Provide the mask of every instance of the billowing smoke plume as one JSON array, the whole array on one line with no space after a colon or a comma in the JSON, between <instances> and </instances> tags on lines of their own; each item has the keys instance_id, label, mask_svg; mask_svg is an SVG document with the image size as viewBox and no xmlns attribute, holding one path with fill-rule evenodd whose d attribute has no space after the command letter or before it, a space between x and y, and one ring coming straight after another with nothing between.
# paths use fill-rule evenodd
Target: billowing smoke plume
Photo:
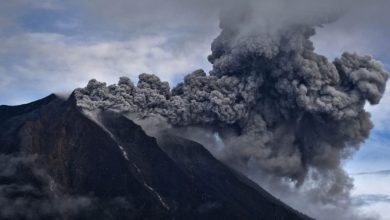
<instances>
[{"instance_id":1,"label":"billowing smoke plume","mask_svg":"<svg viewBox=\"0 0 390 220\"><path fill-rule=\"evenodd\" d=\"M296 13L288 16L278 15L268 16L267 12L249 4L222 12L220 26L222 31L212 44L212 53L208 59L214 66L209 75L200 69L186 76L184 81L172 89L155 75L141 74L137 87L126 77L121 78L118 84L109 86L92 79L86 88L76 90L74 94L82 108L89 111L109 109L127 113L135 113L142 117L160 116L166 119L168 123L175 127L197 126L211 128L219 133L225 145L219 158L237 168L251 167L272 175L291 179L299 185L308 177L317 181L323 192L320 199L341 201L352 185L350 179L340 167L341 161L351 155L369 135L370 130L373 126L370 120L370 114L363 109L366 103L377 104L382 97L388 76L381 64L369 57L351 53L345 53L330 63L326 57L315 53L313 44L309 38L315 34L315 28L332 21L333 13L324 14L308 19L307 14ZM283 0L276 2L288 9ZM264 12L266 16L259 14Z\"/></svg>"}]
</instances>

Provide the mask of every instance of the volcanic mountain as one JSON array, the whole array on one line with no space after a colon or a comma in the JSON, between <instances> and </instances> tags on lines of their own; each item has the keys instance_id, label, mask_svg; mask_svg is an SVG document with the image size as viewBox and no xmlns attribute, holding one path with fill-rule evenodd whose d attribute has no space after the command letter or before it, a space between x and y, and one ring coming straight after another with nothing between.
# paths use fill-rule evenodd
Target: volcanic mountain
<instances>
[{"instance_id":1,"label":"volcanic mountain","mask_svg":"<svg viewBox=\"0 0 390 220\"><path fill-rule=\"evenodd\" d=\"M217 160L202 145L167 132L159 142L153 137L148 136L141 127L124 115L111 111L101 111L93 115L86 114L76 103L74 95L65 100L53 95L29 104L17 106L0 106L0 219L244 219L285 220L311 219L289 207L243 176Z\"/></svg>"}]
</instances>

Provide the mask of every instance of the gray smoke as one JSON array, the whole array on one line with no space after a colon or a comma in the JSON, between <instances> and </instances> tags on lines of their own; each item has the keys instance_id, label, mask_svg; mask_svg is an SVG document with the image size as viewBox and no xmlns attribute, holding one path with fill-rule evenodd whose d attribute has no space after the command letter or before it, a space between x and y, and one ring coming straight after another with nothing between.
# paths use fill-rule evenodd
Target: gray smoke
<instances>
[{"instance_id":1,"label":"gray smoke","mask_svg":"<svg viewBox=\"0 0 390 220\"><path fill-rule=\"evenodd\" d=\"M89 193L83 195L64 189L61 185L56 183L46 170L39 165L45 158L35 154L31 155L21 154L0 154L0 219L7 220L21 219L28 220L55 219L96 219L96 215L103 219L115 219L115 213L108 212L101 210L125 210L129 212L134 212L133 208L129 202L123 197L104 198L99 198L94 195Z\"/></svg>"},{"instance_id":2,"label":"gray smoke","mask_svg":"<svg viewBox=\"0 0 390 220\"><path fill-rule=\"evenodd\" d=\"M159 117L164 119L175 128L194 126L210 129L218 133L225 145L217 157L231 166L242 171L253 170L290 180L298 186L303 185L306 180L315 181L320 192L315 194L321 202L349 205L349 193L352 186L352 181L341 168L341 162L352 154L368 136L373 126L369 113L364 110L365 103L378 104L384 92L388 75L381 64L369 56L362 56L355 53L345 53L340 57L331 62L325 57L314 52L314 47L310 39L315 33L315 28L333 21L342 11L325 10L320 13L321 8L307 12L284 0L277 0L278 12L283 12L291 7L292 13L272 13L251 1L246 4L224 10L221 15L220 27L222 31L212 44L212 53L208 58L213 65L212 71L208 75L201 69L185 76L184 81L171 89L167 83L162 81L155 75L141 74L136 87L127 77L122 77L117 85L110 86L92 79L85 88L75 90L74 94L80 107L88 111L104 110L108 109L130 114L136 114L141 118Z\"/></svg>"},{"instance_id":3,"label":"gray smoke","mask_svg":"<svg viewBox=\"0 0 390 220\"><path fill-rule=\"evenodd\" d=\"M63 193L58 189L57 185L45 170L38 168L36 164L38 157L37 155L8 155L0 154L0 219L52 219L73 218L84 212L90 211L94 202L90 197L70 195Z\"/></svg>"}]
</instances>

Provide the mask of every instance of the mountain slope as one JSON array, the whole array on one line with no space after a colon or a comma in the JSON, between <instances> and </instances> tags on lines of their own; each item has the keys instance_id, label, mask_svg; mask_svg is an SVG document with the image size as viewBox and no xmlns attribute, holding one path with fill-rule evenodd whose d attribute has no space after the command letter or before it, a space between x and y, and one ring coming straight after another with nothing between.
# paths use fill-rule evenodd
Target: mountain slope
<instances>
[{"instance_id":1,"label":"mountain slope","mask_svg":"<svg viewBox=\"0 0 390 220\"><path fill-rule=\"evenodd\" d=\"M97 112L93 114L86 114L77 106L73 96L65 101L52 95L44 99L30 104L14 107L0 106L0 152L5 162L0 164L0 206L0 215L4 219L161 219L309 219L283 204L261 189L253 187L232 171L214 158L204 147L194 142L180 138L168 133L163 135L158 142L155 138L147 136L142 128L127 118L115 112Z\"/></svg>"}]
</instances>

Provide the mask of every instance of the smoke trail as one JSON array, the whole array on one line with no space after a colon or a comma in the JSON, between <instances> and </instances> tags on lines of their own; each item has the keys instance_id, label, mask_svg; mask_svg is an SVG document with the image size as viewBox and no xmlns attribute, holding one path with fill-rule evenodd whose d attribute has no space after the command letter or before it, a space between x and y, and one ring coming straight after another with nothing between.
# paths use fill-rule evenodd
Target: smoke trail
<instances>
[{"instance_id":1,"label":"smoke trail","mask_svg":"<svg viewBox=\"0 0 390 220\"><path fill-rule=\"evenodd\" d=\"M233 7L223 11L220 17L221 34L212 42L212 53L208 58L214 67L208 76L203 70L198 70L186 76L183 81L171 90L167 82L161 82L156 75L140 74L137 87L128 78L122 77L117 85L109 85L91 80L86 88L75 90L74 94L80 107L91 111L109 109L127 113L135 113L142 117L162 117L170 124L176 127L197 126L211 128L219 133L225 145L218 157L226 163L240 170L256 170L276 176L290 179L300 186L307 179L316 181L322 192L317 194L324 203L336 203L348 205L349 193L352 186L351 180L341 168L341 161L350 156L369 135L372 125L369 113L364 110L365 103L377 104L382 97L388 76L381 64L368 56L363 56L353 53L345 53L331 63L323 56L315 53L313 43L309 40L315 33L315 28L335 20L335 13L331 10L319 13L322 8L308 7L314 10L302 10L284 0L278 0L276 3L278 10L268 10L269 5L263 8L251 1L237 7ZM290 6L292 12L281 14ZM301 0L309 5L309 1Z\"/></svg>"}]
</instances>

